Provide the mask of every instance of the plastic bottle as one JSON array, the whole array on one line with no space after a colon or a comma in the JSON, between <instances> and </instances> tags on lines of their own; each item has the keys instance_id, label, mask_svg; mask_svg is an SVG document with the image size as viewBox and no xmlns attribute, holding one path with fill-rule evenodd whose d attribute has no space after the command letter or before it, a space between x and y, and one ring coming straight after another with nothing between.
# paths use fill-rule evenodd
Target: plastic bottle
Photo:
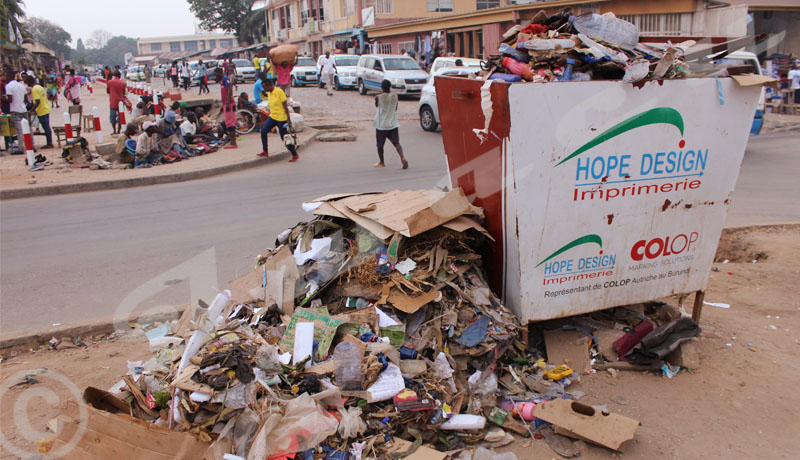
<instances>
[{"instance_id":1,"label":"plastic bottle","mask_svg":"<svg viewBox=\"0 0 800 460\"><path fill-rule=\"evenodd\" d=\"M361 367L362 357L359 349L353 344L349 342L341 342L335 347L333 356L335 367L335 377L337 386L342 390L347 391L357 391L361 390Z\"/></svg>"},{"instance_id":2,"label":"plastic bottle","mask_svg":"<svg viewBox=\"0 0 800 460\"><path fill-rule=\"evenodd\" d=\"M506 43L501 43L499 50L500 53L509 55L518 61L527 64L530 60L530 56L526 53L521 52Z\"/></svg>"},{"instance_id":3,"label":"plastic bottle","mask_svg":"<svg viewBox=\"0 0 800 460\"><path fill-rule=\"evenodd\" d=\"M569 59L569 58L566 60L567 64L559 81L568 81L572 79L572 75L573 67L575 63L575 59Z\"/></svg>"},{"instance_id":4,"label":"plastic bottle","mask_svg":"<svg viewBox=\"0 0 800 460\"><path fill-rule=\"evenodd\" d=\"M633 24L627 21L617 18L612 15L602 15L591 13L578 16L573 16L569 18L569 23L573 25L577 31L597 40L601 40L614 45L632 48L638 44L639 40L639 32L637 27Z\"/></svg>"},{"instance_id":5,"label":"plastic bottle","mask_svg":"<svg viewBox=\"0 0 800 460\"><path fill-rule=\"evenodd\" d=\"M536 405L534 402L526 401L520 401L502 400L498 402L498 407L504 410L509 411L516 416L520 416L527 421L532 421L536 418L534 415L534 410Z\"/></svg>"}]
</instances>

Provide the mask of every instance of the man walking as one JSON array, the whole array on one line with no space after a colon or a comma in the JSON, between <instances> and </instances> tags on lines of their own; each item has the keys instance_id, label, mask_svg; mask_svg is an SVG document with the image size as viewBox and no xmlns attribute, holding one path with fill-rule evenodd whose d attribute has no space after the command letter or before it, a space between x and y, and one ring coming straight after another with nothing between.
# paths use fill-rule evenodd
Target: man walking
<instances>
[{"instance_id":1,"label":"man walking","mask_svg":"<svg viewBox=\"0 0 800 460\"><path fill-rule=\"evenodd\" d=\"M277 77L277 84L278 88L282 90L287 97L290 96L291 72L295 64L285 61L284 62L278 63L274 65L274 71Z\"/></svg>"},{"instance_id":2,"label":"man walking","mask_svg":"<svg viewBox=\"0 0 800 460\"><path fill-rule=\"evenodd\" d=\"M322 73L326 82L327 96L333 96L332 88L333 90L336 68L335 61L333 57L330 56L330 52L326 50L325 55L320 61Z\"/></svg>"},{"instance_id":3,"label":"man walking","mask_svg":"<svg viewBox=\"0 0 800 460\"><path fill-rule=\"evenodd\" d=\"M183 59L180 70L180 74L182 79L183 88L186 92L189 90L191 77L191 70L187 62Z\"/></svg>"},{"instance_id":4,"label":"man walking","mask_svg":"<svg viewBox=\"0 0 800 460\"><path fill-rule=\"evenodd\" d=\"M199 93L197 94L201 94L205 91L207 93L211 92L208 86L208 71L205 65L201 59L198 63L197 75L199 79Z\"/></svg>"},{"instance_id":5,"label":"man walking","mask_svg":"<svg viewBox=\"0 0 800 460\"><path fill-rule=\"evenodd\" d=\"M33 102L33 106L31 111L35 113L45 134L46 144L41 149L48 149L53 148L52 139L52 131L50 125L50 119L49 115L51 111L45 88L36 83L36 79L32 76L28 75L25 79L26 85L31 88L31 95Z\"/></svg>"},{"instance_id":6,"label":"man walking","mask_svg":"<svg viewBox=\"0 0 800 460\"><path fill-rule=\"evenodd\" d=\"M408 162L405 158L399 140L399 124L397 114L398 102L398 98L397 94L391 92L391 84L389 80L383 80L381 87L383 92L375 97L375 103L377 110L374 123L376 130L377 149L379 158L379 162L373 166L381 169L385 167L384 158L384 147L387 137L393 145L399 154L402 164L402 169L408 169Z\"/></svg>"},{"instance_id":7,"label":"man walking","mask_svg":"<svg viewBox=\"0 0 800 460\"><path fill-rule=\"evenodd\" d=\"M130 104L125 96L126 92L126 83L121 80L121 73L115 70L113 73L113 77L107 84L107 93L109 94L110 114L110 121L114 135L121 133L121 127L119 109L119 103L121 102L126 106Z\"/></svg>"},{"instance_id":8,"label":"man walking","mask_svg":"<svg viewBox=\"0 0 800 460\"><path fill-rule=\"evenodd\" d=\"M287 98L282 89L276 88L271 80L265 79L262 83L268 100L270 115L264 123L261 130L262 147L263 151L257 156L266 157L269 155L268 150L268 133L276 126L282 141L289 130L293 129L287 102ZM296 150L296 146L292 144L285 147L293 154L289 162L296 162L299 158Z\"/></svg>"}]
</instances>

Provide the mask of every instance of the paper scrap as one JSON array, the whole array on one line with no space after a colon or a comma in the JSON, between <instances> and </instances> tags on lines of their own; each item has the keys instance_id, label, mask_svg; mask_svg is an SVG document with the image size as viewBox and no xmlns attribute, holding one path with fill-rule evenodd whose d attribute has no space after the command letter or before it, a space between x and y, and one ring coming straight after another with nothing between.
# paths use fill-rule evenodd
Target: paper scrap
<instances>
[{"instance_id":1,"label":"paper scrap","mask_svg":"<svg viewBox=\"0 0 800 460\"><path fill-rule=\"evenodd\" d=\"M396 270L404 275L408 274L416 268L417 264L415 261L407 257L405 260L396 264L395 267Z\"/></svg>"},{"instance_id":2,"label":"paper scrap","mask_svg":"<svg viewBox=\"0 0 800 460\"><path fill-rule=\"evenodd\" d=\"M398 291L393 291L387 299L390 304L396 308L408 314L412 314L427 304L440 298L441 294L439 291L434 289L429 292L417 297L410 297Z\"/></svg>"},{"instance_id":3,"label":"paper scrap","mask_svg":"<svg viewBox=\"0 0 800 460\"><path fill-rule=\"evenodd\" d=\"M721 308L728 309L732 306L728 305L730 304L722 303L708 302L704 301L703 304L706 305L713 306Z\"/></svg>"},{"instance_id":4,"label":"paper scrap","mask_svg":"<svg viewBox=\"0 0 800 460\"><path fill-rule=\"evenodd\" d=\"M395 326L401 324L395 320L383 311L377 307L374 307L379 317L379 325L381 328Z\"/></svg>"},{"instance_id":5,"label":"paper scrap","mask_svg":"<svg viewBox=\"0 0 800 460\"><path fill-rule=\"evenodd\" d=\"M332 239L333 238L328 237L324 238L313 239L311 243L311 250L304 252L301 250L302 244L302 238L299 239L297 246L294 252L295 261L297 265L303 265L309 260L321 260L330 250Z\"/></svg>"},{"instance_id":6,"label":"paper scrap","mask_svg":"<svg viewBox=\"0 0 800 460\"><path fill-rule=\"evenodd\" d=\"M298 308L295 311L279 344L282 351L293 350L297 323L300 322L314 322L314 340L319 341L318 354L319 358L323 358L328 352L338 327L347 321L322 314L318 314L308 309Z\"/></svg>"},{"instance_id":7,"label":"paper scrap","mask_svg":"<svg viewBox=\"0 0 800 460\"><path fill-rule=\"evenodd\" d=\"M378 378L367 390L368 395L367 402L371 403L383 401L391 399L405 388L405 385L401 369L393 363L389 363L386 369L382 372Z\"/></svg>"}]
</instances>

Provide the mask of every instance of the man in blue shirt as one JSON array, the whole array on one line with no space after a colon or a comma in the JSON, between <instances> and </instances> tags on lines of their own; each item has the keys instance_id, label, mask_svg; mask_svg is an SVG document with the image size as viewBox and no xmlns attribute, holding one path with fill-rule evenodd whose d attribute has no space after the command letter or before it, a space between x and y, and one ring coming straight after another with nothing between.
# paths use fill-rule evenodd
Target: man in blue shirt
<instances>
[{"instance_id":1,"label":"man in blue shirt","mask_svg":"<svg viewBox=\"0 0 800 460\"><path fill-rule=\"evenodd\" d=\"M263 84L267 79L267 75L263 72L259 72L258 77L259 77L256 81L254 85L253 92L253 103L257 105L262 102L261 95L263 91Z\"/></svg>"}]
</instances>

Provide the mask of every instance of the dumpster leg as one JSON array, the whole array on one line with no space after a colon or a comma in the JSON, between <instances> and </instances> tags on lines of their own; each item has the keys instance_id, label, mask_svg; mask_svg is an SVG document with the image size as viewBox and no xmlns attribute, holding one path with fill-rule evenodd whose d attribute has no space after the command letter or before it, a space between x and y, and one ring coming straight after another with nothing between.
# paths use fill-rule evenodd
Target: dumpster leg
<instances>
[{"instance_id":1,"label":"dumpster leg","mask_svg":"<svg viewBox=\"0 0 800 460\"><path fill-rule=\"evenodd\" d=\"M699 324L699 321L702 309L704 297L705 292L701 290L697 290L695 294L693 309L692 314L692 320Z\"/></svg>"}]
</instances>

